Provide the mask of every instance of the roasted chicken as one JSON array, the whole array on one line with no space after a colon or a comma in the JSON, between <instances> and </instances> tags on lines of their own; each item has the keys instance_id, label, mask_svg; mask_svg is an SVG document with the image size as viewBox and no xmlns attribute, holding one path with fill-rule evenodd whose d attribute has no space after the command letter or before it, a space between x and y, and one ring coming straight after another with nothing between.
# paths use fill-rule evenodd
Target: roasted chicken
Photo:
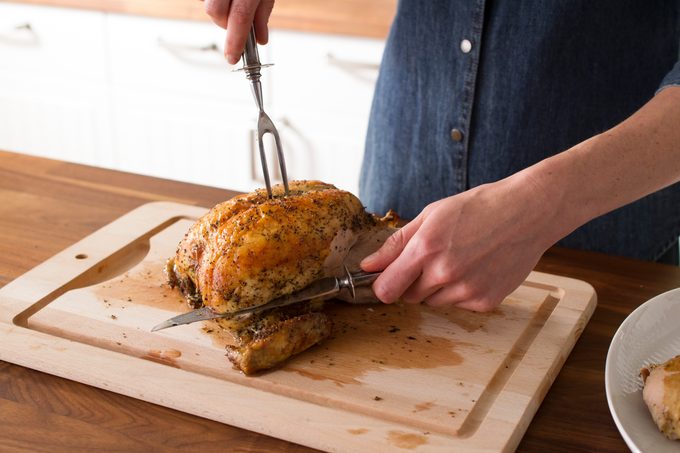
<instances>
[{"instance_id":1,"label":"roasted chicken","mask_svg":"<svg viewBox=\"0 0 680 453\"><path fill-rule=\"evenodd\" d=\"M641 375L644 381L643 398L649 409L653 419L662 433L670 439L680 440L680 354L664 363L641 369Z\"/></svg>"},{"instance_id":2,"label":"roasted chicken","mask_svg":"<svg viewBox=\"0 0 680 453\"><path fill-rule=\"evenodd\" d=\"M174 257L168 260L166 274L171 285L179 287L194 308L204 305L220 313L263 304L275 298L301 289L323 276L343 275L343 265L358 271L358 260L377 248L393 230L395 216L391 214L382 219L366 212L358 198L350 193L317 181L292 181L289 196L283 196L283 187L273 187L274 197L270 200L265 189L242 195L217 205L195 223L180 242ZM331 332L331 321L321 310L323 302L317 300L293 306L261 313L217 320L219 327L230 330L237 344L228 348L227 355L233 363L247 374L276 365L328 337Z\"/></svg>"}]
</instances>

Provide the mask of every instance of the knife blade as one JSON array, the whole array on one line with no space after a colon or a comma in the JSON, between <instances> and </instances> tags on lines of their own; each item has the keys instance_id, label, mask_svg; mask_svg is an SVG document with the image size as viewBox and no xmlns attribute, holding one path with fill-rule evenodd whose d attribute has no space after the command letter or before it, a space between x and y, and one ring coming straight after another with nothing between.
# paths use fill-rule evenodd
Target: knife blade
<instances>
[{"instance_id":1,"label":"knife blade","mask_svg":"<svg viewBox=\"0 0 680 453\"><path fill-rule=\"evenodd\" d=\"M354 300L355 294L354 287L366 286L372 283L381 273L372 273L361 272L353 274L346 269L345 277L328 277L317 280L303 289L288 295L284 295L264 304L245 308L230 312L218 313L207 307L200 308L171 318L153 327L151 332L199 321L221 318L229 318L241 315L256 313L275 308L283 307L318 298L331 298L345 289L350 291Z\"/></svg>"}]
</instances>

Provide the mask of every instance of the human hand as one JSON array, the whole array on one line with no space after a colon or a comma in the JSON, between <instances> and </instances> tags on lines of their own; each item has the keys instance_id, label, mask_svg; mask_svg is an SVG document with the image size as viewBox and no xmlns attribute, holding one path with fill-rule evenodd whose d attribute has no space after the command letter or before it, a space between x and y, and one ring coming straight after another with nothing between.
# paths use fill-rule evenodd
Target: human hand
<instances>
[{"instance_id":1,"label":"human hand","mask_svg":"<svg viewBox=\"0 0 680 453\"><path fill-rule=\"evenodd\" d=\"M501 303L504 298L521 284L536 264L543 253L557 238L552 225L555 221L552 205L533 181L519 174L514 177L491 184L484 185L428 205L418 217L390 237L376 253L364 259L360 265L366 272L384 271L372 286L376 295L383 303L392 303L400 299L407 303L418 303L422 301L433 306L453 304L459 307L476 311L489 311Z\"/></svg>"},{"instance_id":2,"label":"human hand","mask_svg":"<svg viewBox=\"0 0 680 453\"><path fill-rule=\"evenodd\" d=\"M253 24L255 28L255 33L259 44L266 44L268 40L268 28L267 24L274 5L274 0L205 0L205 11L212 19L214 23L227 30L225 45L225 57L230 64L236 64L243 52L247 38Z\"/></svg>"}]
</instances>

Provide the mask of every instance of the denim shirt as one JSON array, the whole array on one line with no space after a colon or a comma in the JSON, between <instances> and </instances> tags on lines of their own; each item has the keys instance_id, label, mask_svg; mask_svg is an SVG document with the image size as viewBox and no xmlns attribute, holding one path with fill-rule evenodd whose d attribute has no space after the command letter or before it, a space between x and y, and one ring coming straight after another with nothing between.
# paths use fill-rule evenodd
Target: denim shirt
<instances>
[{"instance_id":1,"label":"denim shirt","mask_svg":"<svg viewBox=\"0 0 680 453\"><path fill-rule=\"evenodd\" d=\"M404 218L413 218L429 203L484 183L497 181L610 128L631 115L665 86L680 85L680 66L677 62L680 38L678 1L614 0L495 1L489 0L401 0L386 46L373 102L360 183L360 195L370 211L383 212L392 207ZM680 229L680 185L676 184L592 221L562 240L559 245L649 260L658 259L676 243Z\"/></svg>"}]
</instances>

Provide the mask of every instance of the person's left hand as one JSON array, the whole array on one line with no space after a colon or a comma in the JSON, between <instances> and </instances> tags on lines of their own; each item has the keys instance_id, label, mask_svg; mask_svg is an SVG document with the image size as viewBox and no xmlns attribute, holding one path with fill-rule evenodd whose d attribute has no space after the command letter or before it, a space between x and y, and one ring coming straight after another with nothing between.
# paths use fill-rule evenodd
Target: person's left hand
<instances>
[{"instance_id":1,"label":"person's left hand","mask_svg":"<svg viewBox=\"0 0 680 453\"><path fill-rule=\"evenodd\" d=\"M225 45L225 56L230 64L236 64L242 54L249 32L254 24L257 43L266 44L268 40L268 28L267 24L274 5L274 0L205 0L205 11L212 19L214 23L228 30Z\"/></svg>"},{"instance_id":2,"label":"person's left hand","mask_svg":"<svg viewBox=\"0 0 680 453\"><path fill-rule=\"evenodd\" d=\"M561 236L555 237L553 200L547 200L532 180L520 174L492 184L484 185L428 205L415 219L390 237L377 252L363 260L361 266L365 272L384 271L372 286L376 295L383 303L392 303L399 300L409 303L423 302L435 306L451 304L475 311L489 311L501 303L504 298L522 283L547 248Z\"/></svg>"}]
</instances>

